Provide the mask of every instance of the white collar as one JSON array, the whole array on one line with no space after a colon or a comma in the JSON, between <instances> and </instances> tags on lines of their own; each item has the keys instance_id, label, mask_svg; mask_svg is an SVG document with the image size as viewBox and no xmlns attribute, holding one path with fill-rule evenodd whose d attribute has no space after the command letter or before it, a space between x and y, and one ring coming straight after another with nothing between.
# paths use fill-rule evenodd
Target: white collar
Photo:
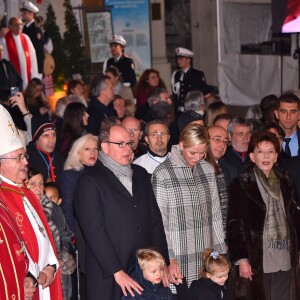
<instances>
[{"instance_id":1,"label":"white collar","mask_svg":"<svg viewBox=\"0 0 300 300\"><path fill-rule=\"evenodd\" d=\"M34 18L33 20L28 23L27 23L24 25L28 28L31 24L35 22Z\"/></svg>"}]
</instances>

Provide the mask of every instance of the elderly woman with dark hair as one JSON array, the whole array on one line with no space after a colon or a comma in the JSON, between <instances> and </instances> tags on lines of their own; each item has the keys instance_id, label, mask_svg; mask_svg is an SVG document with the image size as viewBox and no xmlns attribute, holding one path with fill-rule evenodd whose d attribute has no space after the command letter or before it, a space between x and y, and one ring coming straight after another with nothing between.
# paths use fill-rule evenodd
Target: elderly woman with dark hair
<instances>
[{"instance_id":1,"label":"elderly woman with dark hair","mask_svg":"<svg viewBox=\"0 0 300 300\"><path fill-rule=\"evenodd\" d=\"M251 138L249 145L249 151L252 164L231 183L229 194L227 233L228 249L230 257L236 266L234 274L235 280L235 286L239 287L232 299L243 297L243 299L271 300L298 299L296 295L296 283L295 279L298 256L295 229L293 219L293 210L295 206L293 186L288 176L277 167L276 163L280 149L279 141L274 133L263 131L254 134Z\"/></svg>"},{"instance_id":2,"label":"elderly woman with dark hair","mask_svg":"<svg viewBox=\"0 0 300 300\"><path fill-rule=\"evenodd\" d=\"M187 283L189 286L192 281L198 279L198 273L202 265L202 253L205 248L212 248L221 253L225 253L224 231L222 224L222 218L214 168L205 160L209 138L206 128L198 124L189 124L181 132L178 145L172 147L170 157L158 166L154 172L152 178L153 189L162 215L168 246L170 260L169 275L169 280L173 283L179 283L182 274L186 277Z\"/></svg>"}]
</instances>

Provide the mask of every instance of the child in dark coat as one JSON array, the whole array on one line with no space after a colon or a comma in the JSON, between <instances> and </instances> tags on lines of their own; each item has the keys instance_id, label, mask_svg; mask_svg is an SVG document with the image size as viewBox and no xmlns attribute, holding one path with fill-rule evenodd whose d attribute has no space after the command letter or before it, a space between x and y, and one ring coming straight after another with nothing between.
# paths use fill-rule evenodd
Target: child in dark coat
<instances>
[{"instance_id":1,"label":"child in dark coat","mask_svg":"<svg viewBox=\"0 0 300 300\"><path fill-rule=\"evenodd\" d=\"M203 253L203 266L200 275L200 279L194 280L191 284L190 288L188 288L185 278L183 280L183 284L176 286L178 298L181 300L230 300L228 289L227 291L226 283L230 269L230 263L226 257L226 256L220 254L216 251L212 251L211 249L206 249Z\"/></svg>"},{"instance_id":2,"label":"child in dark coat","mask_svg":"<svg viewBox=\"0 0 300 300\"><path fill-rule=\"evenodd\" d=\"M141 249L137 251L136 256L137 259L135 264L132 268L128 273L143 289L141 296L134 291L134 297L129 294L129 292L127 296L123 296L121 300L173 300L173 296L171 291L168 287L164 287L163 282L162 284L163 272L165 267L165 263L164 259L160 253L151 249Z\"/></svg>"}]
</instances>

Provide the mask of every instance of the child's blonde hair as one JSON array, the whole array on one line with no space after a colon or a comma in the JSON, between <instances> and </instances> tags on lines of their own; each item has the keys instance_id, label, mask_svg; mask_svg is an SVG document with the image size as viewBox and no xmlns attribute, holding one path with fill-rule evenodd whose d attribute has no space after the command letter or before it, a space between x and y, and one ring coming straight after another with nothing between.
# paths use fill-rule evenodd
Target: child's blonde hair
<instances>
[{"instance_id":1,"label":"child's blonde hair","mask_svg":"<svg viewBox=\"0 0 300 300\"><path fill-rule=\"evenodd\" d=\"M149 262L154 260L155 261L159 264L161 269L163 269L165 266L165 261L162 255L158 252L152 249L139 249L138 251L137 249L136 255L139 265L142 270L144 270L146 264Z\"/></svg>"},{"instance_id":2,"label":"child's blonde hair","mask_svg":"<svg viewBox=\"0 0 300 300\"><path fill-rule=\"evenodd\" d=\"M202 256L203 265L200 271L200 277L207 278L206 274L209 273L209 274L213 274L216 266L225 268L227 267L230 271L231 265L229 261L225 255L220 254L216 251L211 250L213 249L207 248L209 249L204 249Z\"/></svg>"}]
</instances>

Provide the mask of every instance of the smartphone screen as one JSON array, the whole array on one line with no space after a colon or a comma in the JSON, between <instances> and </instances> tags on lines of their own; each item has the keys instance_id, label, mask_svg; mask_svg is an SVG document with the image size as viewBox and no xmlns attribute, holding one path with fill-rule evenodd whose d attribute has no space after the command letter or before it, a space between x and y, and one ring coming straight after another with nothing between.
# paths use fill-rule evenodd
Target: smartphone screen
<instances>
[{"instance_id":1,"label":"smartphone screen","mask_svg":"<svg viewBox=\"0 0 300 300\"><path fill-rule=\"evenodd\" d=\"M10 91L11 96L15 96L19 91L19 88L17 87L12 87L11 86Z\"/></svg>"}]
</instances>

